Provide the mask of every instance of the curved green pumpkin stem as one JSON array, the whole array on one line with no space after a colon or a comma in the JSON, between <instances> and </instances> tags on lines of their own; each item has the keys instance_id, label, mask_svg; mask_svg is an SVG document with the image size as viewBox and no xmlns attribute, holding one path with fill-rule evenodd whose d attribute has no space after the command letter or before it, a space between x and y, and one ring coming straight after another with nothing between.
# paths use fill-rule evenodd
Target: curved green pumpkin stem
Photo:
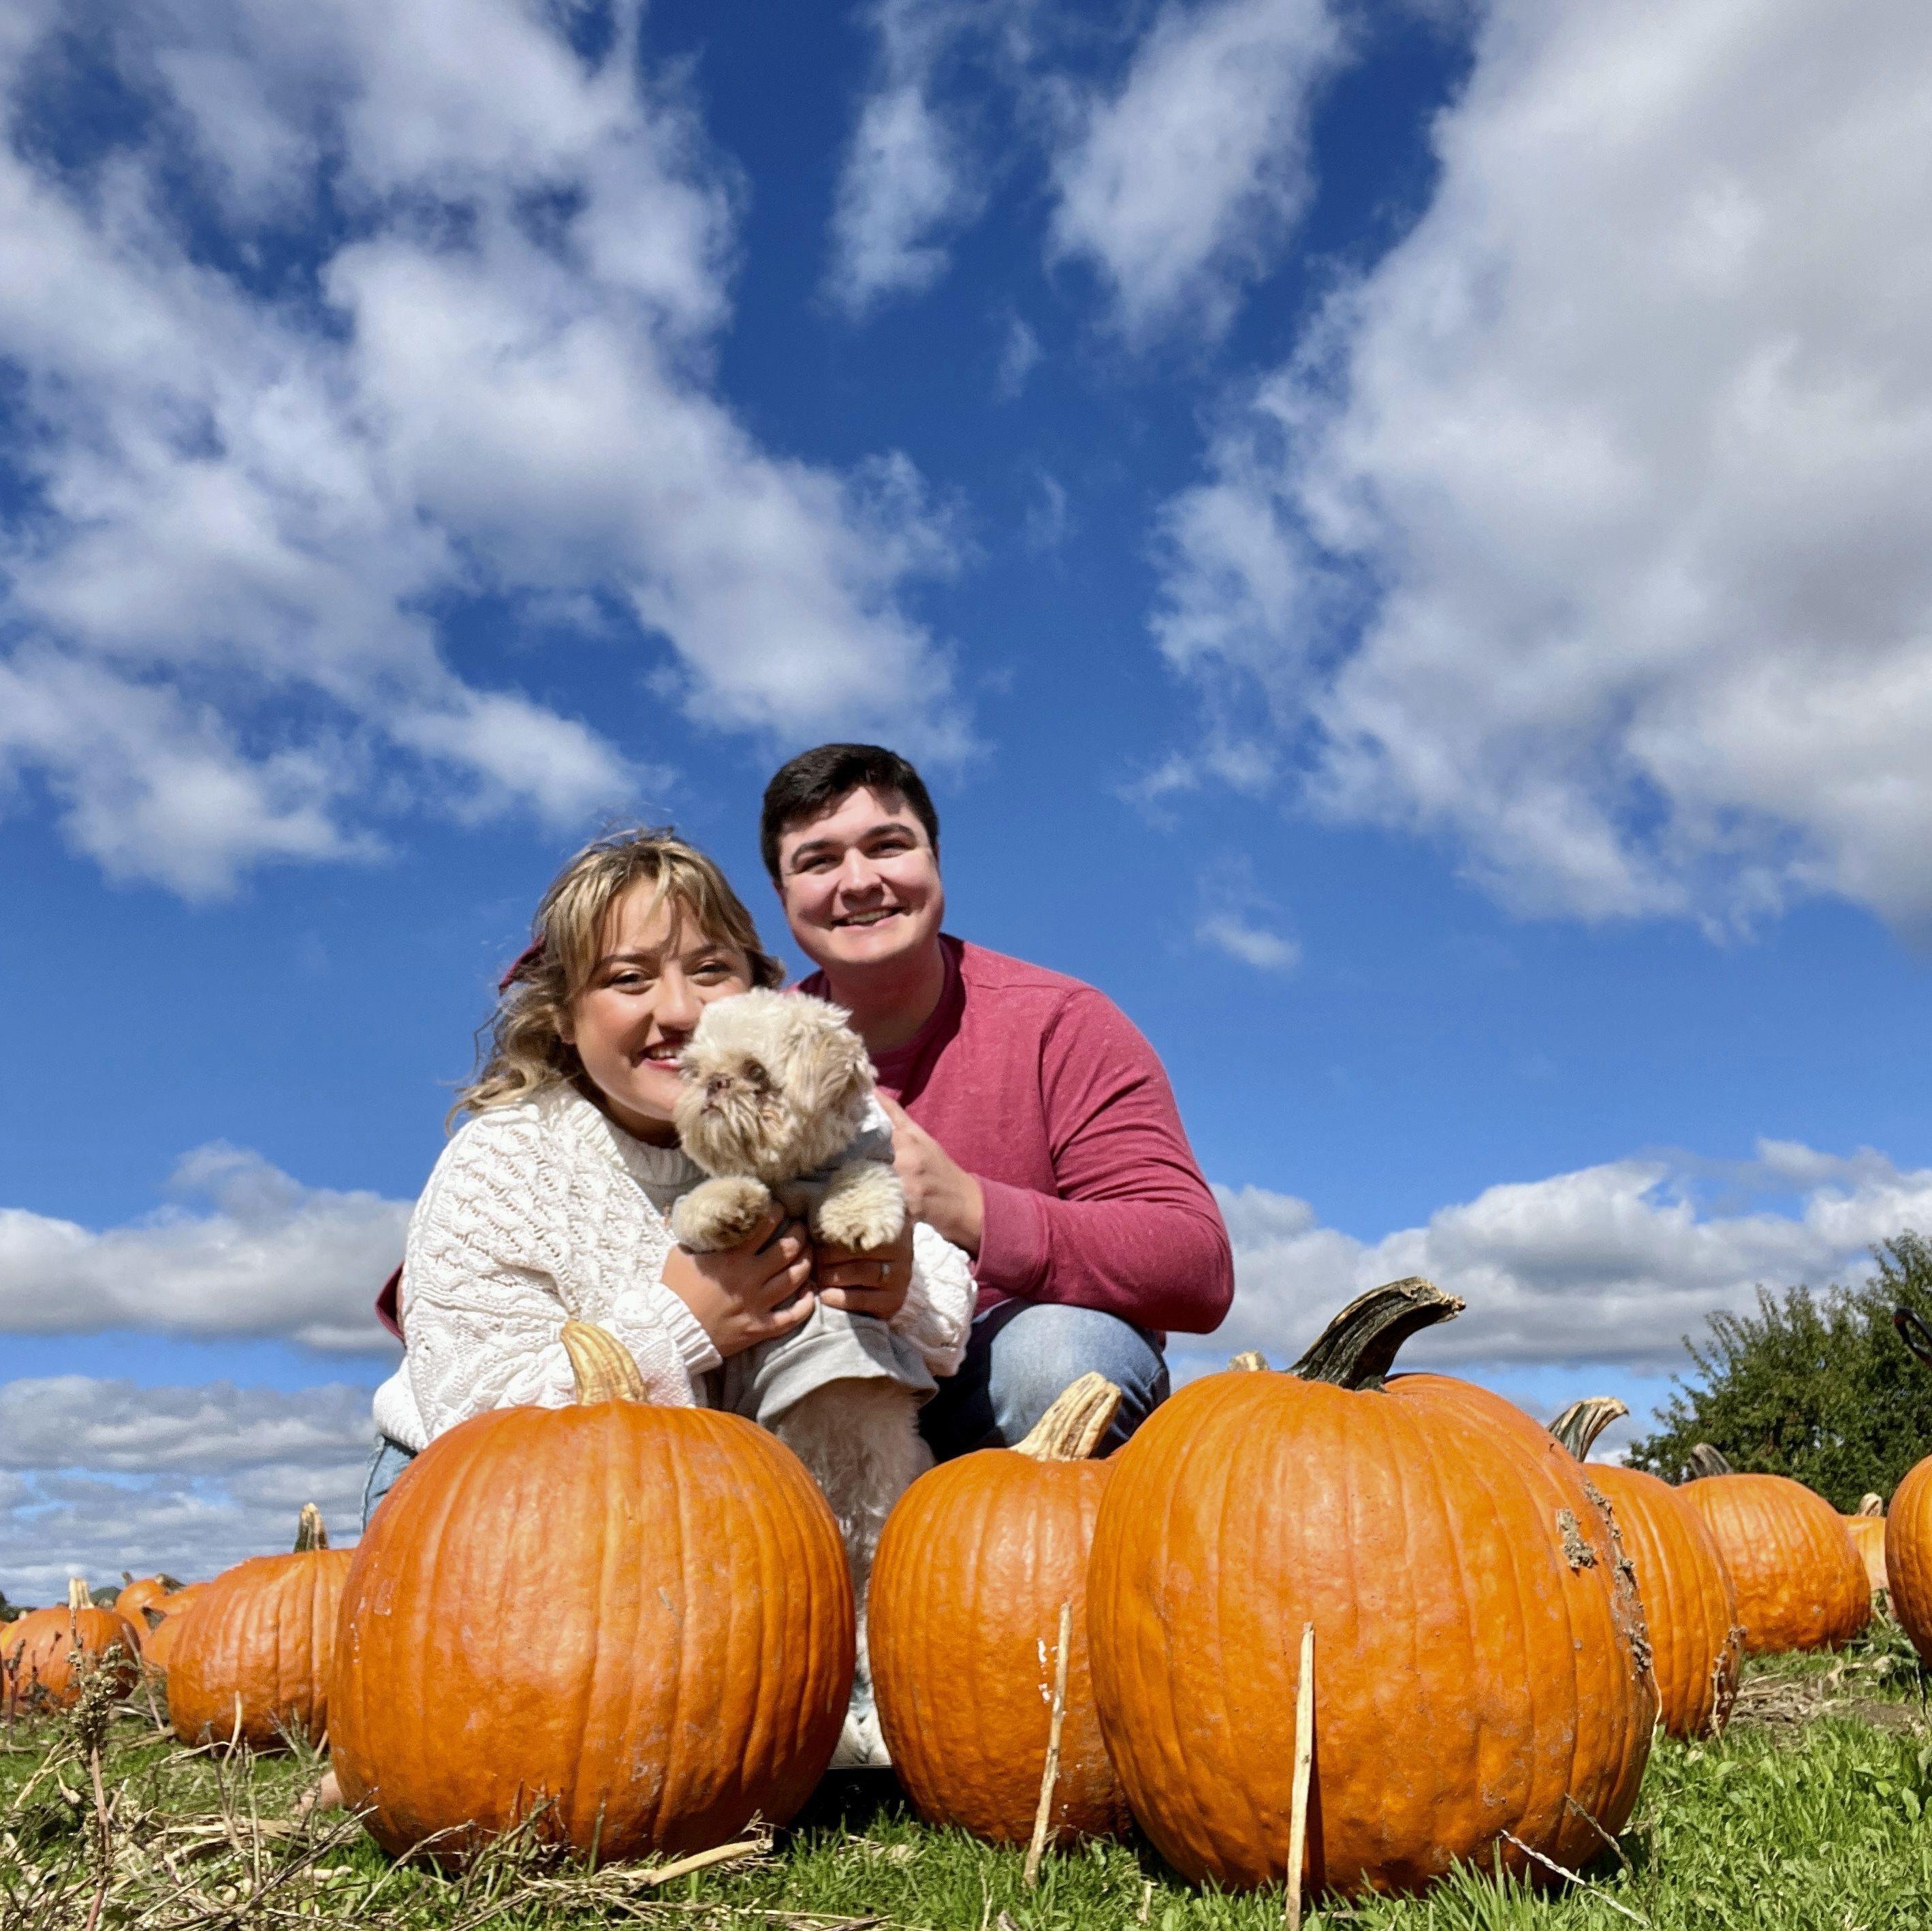
<instances>
[{"instance_id":1,"label":"curved green pumpkin stem","mask_svg":"<svg viewBox=\"0 0 1932 1931\"><path fill-rule=\"evenodd\" d=\"M1731 1464L1720 1452L1708 1443L1700 1442L1693 1446L1687 1458L1688 1469L1692 1479L1702 1479L1735 1473Z\"/></svg>"},{"instance_id":2,"label":"curved green pumpkin stem","mask_svg":"<svg viewBox=\"0 0 1932 1931\"><path fill-rule=\"evenodd\" d=\"M318 1506L312 1502L304 1504L299 1516L294 1553L303 1553L326 1550L329 1546L328 1534Z\"/></svg>"},{"instance_id":3,"label":"curved green pumpkin stem","mask_svg":"<svg viewBox=\"0 0 1932 1931\"><path fill-rule=\"evenodd\" d=\"M1302 1379L1319 1381L1352 1390L1378 1390L1400 1349L1414 1333L1460 1314L1466 1303L1420 1277L1408 1277L1372 1290L1342 1309L1289 1372Z\"/></svg>"},{"instance_id":4,"label":"curved green pumpkin stem","mask_svg":"<svg viewBox=\"0 0 1932 1931\"><path fill-rule=\"evenodd\" d=\"M1893 1324L1903 1343L1922 1364L1932 1368L1932 1328L1912 1309L1901 1306L1894 1311Z\"/></svg>"},{"instance_id":5,"label":"curved green pumpkin stem","mask_svg":"<svg viewBox=\"0 0 1932 1931\"><path fill-rule=\"evenodd\" d=\"M1627 1405L1614 1396L1600 1396L1583 1398L1566 1408L1550 1425L1550 1433L1580 1462L1584 1462L1597 1439L1612 1422L1628 1415Z\"/></svg>"}]
</instances>

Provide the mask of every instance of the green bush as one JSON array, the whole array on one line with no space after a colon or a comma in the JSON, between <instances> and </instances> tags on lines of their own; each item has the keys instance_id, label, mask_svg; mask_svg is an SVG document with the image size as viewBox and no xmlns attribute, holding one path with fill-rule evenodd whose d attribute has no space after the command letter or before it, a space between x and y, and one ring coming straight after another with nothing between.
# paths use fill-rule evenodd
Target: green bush
<instances>
[{"instance_id":1,"label":"green bush","mask_svg":"<svg viewBox=\"0 0 1932 1931\"><path fill-rule=\"evenodd\" d=\"M1874 1251L1879 1271L1859 1288L1830 1287L1820 1295L1800 1285L1777 1297L1760 1288L1756 1314L1712 1315L1706 1342L1685 1342L1700 1380L1679 1381L1654 1433L1632 1447L1631 1463L1674 1482L1683 1478L1690 1447L1702 1441L1718 1448L1739 1472L1777 1473L1798 1479L1849 1513L1867 1492L1888 1498L1905 1471L1932 1451L1932 1372L1915 1359L1894 1331L1893 1310L1903 1306L1932 1322L1932 1242L1909 1231Z\"/></svg>"}]
</instances>

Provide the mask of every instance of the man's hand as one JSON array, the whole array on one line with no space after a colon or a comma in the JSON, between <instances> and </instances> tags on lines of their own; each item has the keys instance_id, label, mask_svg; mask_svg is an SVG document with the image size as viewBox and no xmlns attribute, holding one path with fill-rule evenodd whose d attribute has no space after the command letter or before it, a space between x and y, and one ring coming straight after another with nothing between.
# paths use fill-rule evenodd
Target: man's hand
<instances>
[{"instance_id":1,"label":"man's hand","mask_svg":"<svg viewBox=\"0 0 1932 1931\"><path fill-rule=\"evenodd\" d=\"M822 1241L815 1244L813 1282L819 1297L826 1306L890 1321L902 1306L910 1284L913 1247L912 1217L910 1213L898 1239L883 1246L862 1250L841 1248Z\"/></svg>"},{"instance_id":2,"label":"man's hand","mask_svg":"<svg viewBox=\"0 0 1932 1931\"><path fill-rule=\"evenodd\" d=\"M808 1291L813 1264L811 1246L802 1227L786 1224L776 1207L738 1247L702 1255L675 1246L663 1266L662 1283L682 1300L705 1330L722 1358L728 1359L760 1342L789 1332L810 1317L816 1297Z\"/></svg>"},{"instance_id":3,"label":"man's hand","mask_svg":"<svg viewBox=\"0 0 1932 1931\"><path fill-rule=\"evenodd\" d=\"M978 1255L983 1232L983 1197L978 1179L959 1167L933 1138L914 1121L896 1102L881 1093L878 1097L893 1128L894 1165L905 1190L910 1218L931 1225L943 1237L971 1256Z\"/></svg>"}]
</instances>

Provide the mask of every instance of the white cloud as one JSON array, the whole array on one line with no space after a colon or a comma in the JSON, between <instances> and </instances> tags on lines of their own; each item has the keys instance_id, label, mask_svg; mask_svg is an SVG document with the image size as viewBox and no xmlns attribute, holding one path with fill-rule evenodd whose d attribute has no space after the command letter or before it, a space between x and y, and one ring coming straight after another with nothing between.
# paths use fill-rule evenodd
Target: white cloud
<instances>
[{"instance_id":1,"label":"white cloud","mask_svg":"<svg viewBox=\"0 0 1932 1931\"><path fill-rule=\"evenodd\" d=\"M373 1436L367 1390L337 1384L287 1393L227 1385L154 1387L76 1375L0 1383L0 1587L15 1601L57 1600L70 1573L98 1585L117 1582L124 1569L139 1575L165 1570L184 1581L206 1577L248 1555L288 1549L302 1504L316 1501L336 1546L352 1543L359 1531L362 1489Z\"/></svg>"},{"instance_id":2,"label":"white cloud","mask_svg":"<svg viewBox=\"0 0 1932 1931\"><path fill-rule=\"evenodd\" d=\"M1057 256L1088 259L1108 283L1124 332L1139 340L1183 319L1211 333L1226 324L1243 285L1266 271L1311 198L1306 135L1312 96L1341 56L1341 33L1325 0L1207 0L1189 7L1166 0L1118 90L1080 101L1055 160L1052 247Z\"/></svg>"},{"instance_id":3,"label":"white cloud","mask_svg":"<svg viewBox=\"0 0 1932 1931\"><path fill-rule=\"evenodd\" d=\"M1210 746L1301 778L1318 810L1444 835L1475 877L1516 908L1595 916L1662 913L1736 924L1804 893L1835 892L1905 923L1932 916L1922 833L1932 806L1932 11L1906 0L1861 9L1856 29L1803 0L1661 0L1606 10L1496 0L1484 10L1468 85L1435 126L1440 183L1416 229L1352 290L1216 439L1204 481L1167 506L1160 645L1206 697Z\"/></svg>"},{"instance_id":4,"label":"white cloud","mask_svg":"<svg viewBox=\"0 0 1932 1931\"><path fill-rule=\"evenodd\" d=\"M542 604L586 598L631 613L687 709L710 725L788 736L880 726L940 757L964 746L945 655L902 604L908 579L948 565L950 538L903 458L841 472L766 451L711 390L710 354L728 312L735 184L674 81L640 73L634 5L620 5L614 46L595 64L574 52L556 21L510 0L443 0L404 10L358 0L320 10L227 0L212 7L121 19L100 43L57 37L52 16L15 15L0 44L0 351L19 382L8 460L21 503L0 529L8 649L0 655L0 780L42 779L72 842L113 871L207 896L264 862L359 858L379 849L385 811L527 810L559 828L621 805L648 774L600 731L514 689L481 688L451 662L434 607L476 592ZM58 167L20 132L64 62L107 62L153 112L81 166Z\"/></svg>"},{"instance_id":5,"label":"white cloud","mask_svg":"<svg viewBox=\"0 0 1932 1931\"><path fill-rule=\"evenodd\" d=\"M827 292L849 314L862 316L890 297L916 293L938 280L949 264L945 238L978 214L985 190L962 131L935 103L938 70L946 56L985 9L967 0L876 0L870 16L880 44L876 85L864 100L841 172L832 223L833 258L827 274Z\"/></svg>"},{"instance_id":6,"label":"white cloud","mask_svg":"<svg viewBox=\"0 0 1932 1931\"><path fill-rule=\"evenodd\" d=\"M410 1205L369 1193L305 1187L254 1153L216 1143L183 1156L170 1189L180 1203L137 1222L98 1231L19 1208L0 1208L0 1331L50 1333L127 1328L189 1335L276 1336L321 1348L378 1351L394 1345L373 1317L374 1296L400 1258Z\"/></svg>"},{"instance_id":7,"label":"white cloud","mask_svg":"<svg viewBox=\"0 0 1932 1931\"><path fill-rule=\"evenodd\" d=\"M1003 400L1016 400L1022 392L1033 371L1042 358L1042 350L1036 333L1022 317L1010 316L996 376L996 391Z\"/></svg>"},{"instance_id":8,"label":"white cloud","mask_svg":"<svg viewBox=\"0 0 1932 1931\"><path fill-rule=\"evenodd\" d=\"M1238 961L1260 970L1279 973L1291 972L1300 960L1300 949L1298 944L1250 921L1236 912L1220 912L1207 916L1197 927L1197 936L1201 941Z\"/></svg>"},{"instance_id":9,"label":"white cloud","mask_svg":"<svg viewBox=\"0 0 1932 1931\"><path fill-rule=\"evenodd\" d=\"M1707 1213L1700 1197L1708 1168L1684 1159L1627 1159L1536 1181L1493 1186L1472 1201L1439 1209L1426 1223L1366 1242L1322 1224L1306 1201L1258 1187L1217 1189L1234 1242L1238 1285L1234 1312L1208 1351L1217 1363L1243 1347L1260 1347L1281 1366L1298 1356L1330 1316L1356 1294L1385 1280L1420 1273L1468 1303L1463 1315L1418 1339L1405 1354L1412 1365L1592 1362L1654 1370L1684 1366L1682 1337L1702 1336L1710 1312L1752 1306L1756 1288L1862 1279L1871 1272L1869 1248L1908 1228L1932 1228L1932 1169L1903 1171L1870 1149L1846 1158L1766 1141L1754 1160L1720 1173L1726 1192L1789 1201L1746 1212Z\"/></svg>"}]
</instances>

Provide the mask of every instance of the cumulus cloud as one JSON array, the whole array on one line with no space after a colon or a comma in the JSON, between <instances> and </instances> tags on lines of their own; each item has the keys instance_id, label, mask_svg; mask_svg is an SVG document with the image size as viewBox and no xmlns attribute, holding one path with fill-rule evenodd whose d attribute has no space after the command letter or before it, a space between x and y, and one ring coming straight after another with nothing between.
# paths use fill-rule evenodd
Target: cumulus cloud
<instances>
[{"instance_id":1,"label":"cumulus cloud","mask_svg":"<svg viewBox=\"0 0 1932 1931\"><path fill-rule=\"evenodd\" d=\"M1052 247L1057 256L1089 260L1108 286L1124 333L1143 339L1183 317L1211 332L1226 325L1243 286L1266 271L1307 205L1313 188L1306 146L1310 109L1317 89L1340 58L1342 36L1326 0L1208 0L1188 7L1167 0L1137 47L1121 84L1077 100L1054 161Z\"/></svg>"},{"instance_id":2,"label":"cumulus cloud","mask_svg":"<svg viewBox=\"0 0 1932 1931\"><path fill-rule=\"evenodd\" d=\"M940 757L962 748L944 653L903 605L908 579L949 565L950 538L903 458L838 472L766 451L712 391L710 358L728 306L736 185L675 79L645 70L629 0L600 59L580 53L558 17L505 0L455 0L402 11L356 0L320 10L226 0L211 7L129 13L89 37L51 7L11 10L0 48L0 357L10 370L9 511L0 523L7 646L0 654L0 786L32 775L55 801L70 840L112 871L208 896L261 862L362 857L380 847L382 810L527 811L559 826L621 804L645 774L610 736L517 690L481 686L453 663L439 611L476 595L560 607L574 598L627 613L665 689L710 725L790 736L881 725ZM74 154L59 104L83 85L112 87L128 104L113 141Z\"/></svg>"},{"instance_id":3,"label":"cumulus cloud","mask_svg":"<svg viewBox=\"0 0 1932 1931\"><path fill-rule=\"evenodd\" d=\"M0 1208L0 1332L82 1333L124 1327L179 1334L278 1336L329 1350L382 1351L394 1345L372 1315L374 1294L400 1259L410 1204L374 1195L305 1186L252 1153L217 1143L190 1152L178 1163L170 1187L176 1201L163 1211L129 1225L99 1231L20 1208Z\"/></svg>"},{"instance_id":4,"label":"cumulus cloud","mask_svg":"<svg viewBox=\"0 0 1932 1931\"><path fill-rule=\"evenodd\" d=\"M1251 864L1235 858L1210 866L1203 874L1201 889L1202 912L1194 931L1197 942L1258 970L1280 974L1292 972L1301 961L1300 944L1278 931L1280 913L1255 884ZM1160 795L1158 773L1139 793L1143 803L1156 804Z\"/></svg>"},{"instance_id":5,"label":"cumulus cloud","mask_svg":"<svg viewBox=\"0 0 1932 1931\"><path fill-rule=\"evenodd\" d=\"M316 1501L337 1546L353 1541L359 1527L362 1486L373 1437L367 1390L337 1384L287 1393L230 1386L140 1387L129 1381L67 1376L0 1383L0 1588L16 1602L57 1600L73 1573L98 1585L160 1570L188 1581L210 1576L246 1556L288 1549L302 1504Z\"/></svg>"},{"instance_id":6,"label":"cumulus cloud","mask_svg":"<svg viewBox=\"0 0 1932 1931\"><path fill-rule=\"evenodd\" d=\"M1316 809L1445 837L1476 877L1516 908L1596 917L1664 913L1736 925L1805 893L1838 893L1904 923L1932 916L1932 875L1918 856L1932 794L1932 370L1931 13L1906 0L1862 10L1856 34L1804 0L1658 0L1606 10L1492 0L1481 12L1470 80L1434 127L1440 181L1414 231L1351 289L1217 435L1202 481L1166 506L1160 645L1207 699L1208 754L1298 779Z\"/></svg>"},{"instance_id":7,"label":"cumulus cloud","mask_svg":"<svg viewBox=\"0 0 1932 1931\"><path fill-rule=\"evenodd\" d=\"M1840 1157L1788 1143L1760 1142L1754 1160L1722 1169L1682 1159L1628 1159L1532 1182L1493 1186L1472 1201L1441 1208L1426 1223L1366 1242L1323 1224L1307 1201L1258 1187L1217 1189L1234 1243L1238 1288L1233 1315L1211 1346L1216 1362L1240 1348L1260 1347L1280 1364L1296 1357L1332 1314L1356 1294L1389 1279L1420 1273L1467 1302L1466 1314L1420 1338L1404 1354L1416 1364L1601 1363L1653 1372L1684 1366L1682 1338L1702 1334L1710 1312L1753 1306L1756 1288L1862 1279L1871 1271L1869 1249L1908 1228L1932 1228L1932 1169L1904 1171L1874 1150ZM1709 1211L1706 1203L1712 1186L1750 1210Z\"/></svg>"}]
</instances>

